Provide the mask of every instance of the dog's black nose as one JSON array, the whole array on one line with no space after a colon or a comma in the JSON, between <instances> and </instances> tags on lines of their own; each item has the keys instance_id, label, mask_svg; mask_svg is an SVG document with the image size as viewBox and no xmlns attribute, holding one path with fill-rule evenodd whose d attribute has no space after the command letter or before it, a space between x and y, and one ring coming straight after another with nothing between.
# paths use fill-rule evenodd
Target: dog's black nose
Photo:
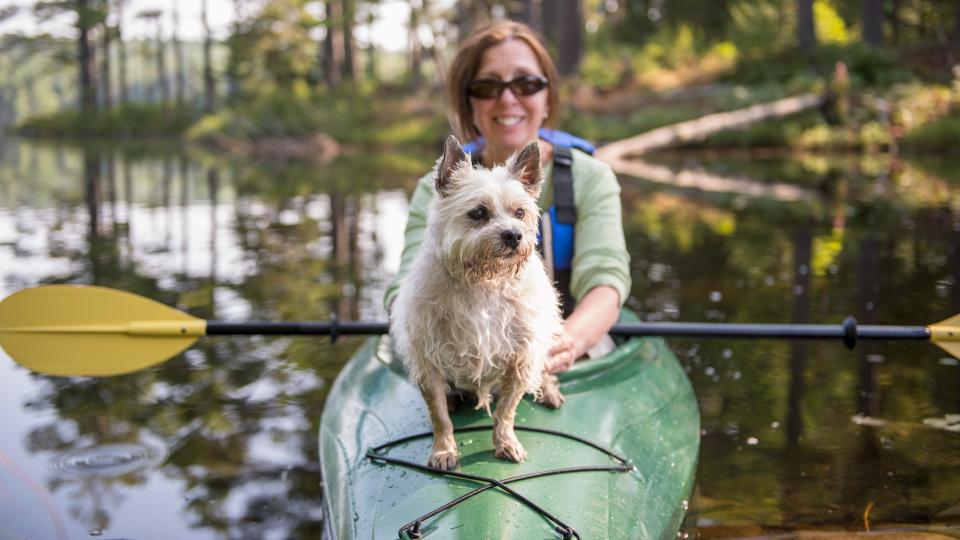
<instances>
[{"instance_id":1,"label":"dog's black nose","mask_svg":"<svg viewBox=\"0 0 960 540\"><path fill-rule=\"evenodd\" d=\"M522 232L515 230L506 230L501 233L502 240L505 244L512 248L516 248L522 238Z\"/></svg>"}]
</instances>

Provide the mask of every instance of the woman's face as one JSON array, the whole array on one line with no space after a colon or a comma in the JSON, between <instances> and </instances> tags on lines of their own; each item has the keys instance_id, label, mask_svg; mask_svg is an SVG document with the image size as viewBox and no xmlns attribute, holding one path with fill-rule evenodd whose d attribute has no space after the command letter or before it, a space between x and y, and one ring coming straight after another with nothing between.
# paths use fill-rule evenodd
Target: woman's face
<instances>
[{"instance_id":1,"label":"woman's face","mask_svg":"<svg viewBox=\"0 0 960 540\"><path fill-rule=\"evenodd\" d=\"M474 124L486 140L486 158L501 161L530 141L535 140L548 114L548 90L544 89L529 96L515 95L509 88L505 88L499 97L490 99L470 98ZM525 75L545 76L532 49L522 40L512 39L487 49L482 56L480 67L474 80L491 79L507 82Z\"/></svg>"}]
</instances>

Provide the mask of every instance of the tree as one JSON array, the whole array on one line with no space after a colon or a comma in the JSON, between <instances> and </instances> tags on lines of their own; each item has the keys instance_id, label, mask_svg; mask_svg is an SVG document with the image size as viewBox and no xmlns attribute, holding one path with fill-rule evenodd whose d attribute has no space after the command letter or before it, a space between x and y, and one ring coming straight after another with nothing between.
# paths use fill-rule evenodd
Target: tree
<instances>
[{"instance_id":1,"label":"tree","mask_svg":"<svg viewBox=\"0 0 960 540\"><path fill-rule=\"evenodd\" d=\"M326 31L321 52L321 63L324 79L329 88L338 87L342 79L344 51L343 50L343 40L340 35L342 28L339 22L342 16L340 0L326 0L326 6L325 23Z\"/></svg>"},{"instance_id":2,"label":"tree","mask_svg":"<svg viewBox=\"0 0 960 540\"><path fill-rule=\"evenodd\" d=\"M202 0L201 7L201 20L204 31L203 52L204 105L204 110L209 113L216 109L216 99L215 82L212 67L212 33L209 25L208 16L208 0Z\"/></svg>"},{"instance_id":3,"label":"tree","mask_svg":"<svg viewBox=\"0 0 960 540\"><path fill-rule=\"evenodd\" d=\"M113 107L113 95L111 83L111 68L110 47L114 33L112 28L108 23L107 17L104 17L102 24L102 36L101 40L102 54L100 65L100 78L102 101L103 107L108 110ZM109 1L103 0L105 13L109 11Z\"/></svg>"},{"instance_id":4,"label":"tree","mask_svg":"<svg viewBox=\"0 0 960 540\"><path fill-rule=\"evenodd\" d=\"M169 99L169 88L166 73L165 55L162 23L160 19L162 14L161 10L145 10L140 13L138 17L152 22L156 25L155 32L155 50L157 66L157 84L160 92L160 96L159 100L162 105L166 105Z\"/></svg>"},{"instance_id":5,"label":"tree","mask_svg":"<svg viewBox=\"0 0 960 540\"><path fill-rule=\"evenodd\" d=\"M879 47L883 45L884 41L883 32L883 18L884 14L883 9L884 0L862 0L862 37L865 42L875 47Z\"/></svg>"},{"instance_id":6,"label":"tree","mask_svg":"<svg viewBox=\"0 0 960 540\"><path fill-rule=\"evenodd\" d=\"M118 72L119 102L125 105L128 101L127 68L127 59L126 44L123 38L122 30L123 28L123 20L124 4L126 0L116 0L115 4L116 6L117 18L114 27L114 37L116 44L118 56Z\"/></svg>"},{"instance_id":7,"label":"tree","mask_svg":"<svg viewBox=\"0 0 960 540\"><path fill-rule=\"evenodd\" d=\"M810 51L815 48L817 42L814 24L813 9L813 0L796 0L796 21L797 42L800 49L806 51Z\"/></svg>"},{"instance_id":8,"label":"tree","mask_svg":"<svg viewBox=\"0 0 960 540\"><path fill-rule=\"evenodd\" d=\"M355 66L356 50L353 32L355 21L355 9L354 0L342 0L342 16L341 20L342 24L343 53L342 74L344 80L351 81L355 79Z\"/></svg>"},{"instance_id":9,"label":"tree","mask_svg":"<svg viewBox=\"0 0 960 540\"><path fill-rule=\"evenodd\" d=\"M409 55L410 83L411 87L415 89L419 88L422 83L422 71L423 47L418 32L422 7L422 2L416 1L410 2L410 14L408 22L408 45Z\"/></svg>"},{"instance_id":10,"label":"tree","mask_svg":"<svg viewBox=\"0 0 960 540\"><path fill-rule=\"evenodd\" d=\"M172 7L173 26L172 41L174 55L175 87L175 98L177 106L183 106L185 98L185 68L183 55L182 44L178 35L178 28L180 27L179 6L179 0L173 0Z\"/></svg>"},{"instance_id":11,"label":"tree","mask_svg":"<svg viewBox=\"0 0 960 540\"><path fill-rule=\"evenodd\" d=\"M583 30L584 24L582 0L554 0L547 9L543 10L542 17L544 33L547 40L555 50L558 72L564 76L575 73L583 53Z\"/></svg>"},{"instance_id":12,"label":"tree","mask_svg":"<svg viewBox=\"0 0 960 540\"><path fill-rule=\"evenodd\" d=\"M83 113L91 113L97 111L97 78L95 45L93 45L95 30L102 22L105 15L102 2L95 0L48 1L44 0L35 4L34 13L40 20L47 20L65 13L72 12L76 14L76 20L75 25L78 31L77 44L77 60L79 75L80 97L80 108Z\"/></svg>"}]
</instances>

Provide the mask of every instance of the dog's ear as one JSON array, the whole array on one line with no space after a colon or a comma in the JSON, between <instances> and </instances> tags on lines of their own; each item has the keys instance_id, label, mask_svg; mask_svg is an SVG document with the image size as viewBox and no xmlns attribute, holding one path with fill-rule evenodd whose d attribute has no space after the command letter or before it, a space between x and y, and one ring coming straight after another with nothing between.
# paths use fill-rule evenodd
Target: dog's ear
<instances>
[{"instance_id":1,"label":"dog's ear","mask_svg":"<svg viewBox=\"0 0 960 540\"><path fill-rule=\"evenodd\" d=\"M445 142L443 153L439 161L436 182L436 190L442 197L449 193L450 184L452 175L462 161L467 161L467 157L459 142L455 136L449 135Z\"/></svg>"},{"instance_id":2,"label":"dog's ear","mask_svg":"<svg viewBox=\"0 0 960 540\"><path fill-rule=\"evenodd\" d=\"M527 192L534 198L538 198L543 175L540 151L538 142L535 140L528 144L508 161L507 167L511 175L517 178L524 186Z\"/></svg>"}]
</instances>

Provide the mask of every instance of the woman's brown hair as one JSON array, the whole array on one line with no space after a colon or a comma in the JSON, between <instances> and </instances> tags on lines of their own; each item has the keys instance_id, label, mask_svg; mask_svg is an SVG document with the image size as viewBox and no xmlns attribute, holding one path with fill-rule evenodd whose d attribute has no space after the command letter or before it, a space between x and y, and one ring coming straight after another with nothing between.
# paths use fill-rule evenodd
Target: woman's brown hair
<instances>
[{"instance_id":1,"label":"woman's brown hair","mask_svg":"<svg viewBox=\"0 0 960 540\"><path fill-rule=\"evenodd\" d=\"M513 39L519 39L526 43L537 57L544 76L549 80L547 103L549 113L543 125L552 128L558 115L558 73L554 63L538 35L527 25L512 21L501 21L475 31L462 42L451 64L446 81L449 120L456 135L466 142L481 136L473 122L473 113L467 89L479 70L483 56L487 49Z\"/></svg>"}]
</instances>

